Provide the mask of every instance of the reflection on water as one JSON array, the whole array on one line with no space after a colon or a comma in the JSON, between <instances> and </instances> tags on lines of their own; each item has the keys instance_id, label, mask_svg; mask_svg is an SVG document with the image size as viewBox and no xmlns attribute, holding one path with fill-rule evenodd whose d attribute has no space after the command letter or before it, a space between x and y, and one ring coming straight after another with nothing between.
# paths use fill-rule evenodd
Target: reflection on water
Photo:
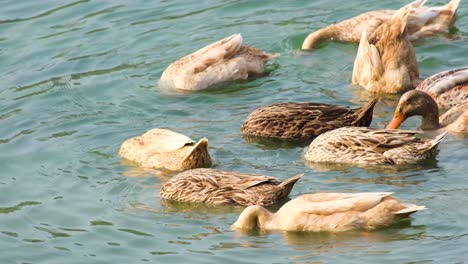
<instances>
[{"instance_id":1,"label":"reflection on water","mask_svg":"<svg viewBox=\"0 0 468 264\"><path fill-rule=\"evenodd\" d=\"M314 162L305 161L305 165L317 171L323 172L332 171L336 171L349 172L358 168L365 170L369 172L378 173L392 174L411 171L418 171L432 169L438 170L438 162L435 156L430 158L422 161L415 164L393 165L388 165L384 164L380 165L351 164L343 163Z\"/></svg>"},{"instance_id":2,"label":"reflection on water","mask_svg":"<svg viewBox=\"0 0 468 264\"><path fill-rule=\"evenodd\" d=\"M243 135L243 137L247 144L251 144L258 148L266 150L270 150L282 148L296 148L300 147L302 148L307 146L310 144L311 140L303 140L285 139L281 139L264 137L247 135Z\"/></svg>"}]
</instances>

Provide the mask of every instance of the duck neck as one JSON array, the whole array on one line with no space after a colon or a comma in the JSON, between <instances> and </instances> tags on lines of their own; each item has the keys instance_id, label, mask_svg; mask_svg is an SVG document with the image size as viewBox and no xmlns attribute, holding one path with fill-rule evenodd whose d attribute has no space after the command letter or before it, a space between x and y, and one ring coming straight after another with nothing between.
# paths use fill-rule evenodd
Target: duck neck
<instances>
[{"instance_id":1,"label":"duck neck","mask_svg":"<svg viewBox=\"0 0 468 264\"><path fill-rule=\"evenodd\" d=\"M334 24L326 27L309 34L304 41L302 47L303 50L315 48L313 47L319 42L325 40L331 40L335 38L337 38L338 34L337 30L334 28Z\"/></svg>"},{"instance_id":2,"label":"duck neck","mask_svg":"<svg viewBox=\"0 0 468 264\"><path fill-rule=\"evenodd\" d=\"M434 110L426 112L422 117L421 128L423 130L431 130L440 128L439 118L438 109L436 106Z\"/></svg>"},{"instance_id":3,"label":"duck neck","mask_svg":"<svg viewBox=\"0 0 468 264\"><path fill-rule=\"evenodd\" d=\"M258 205L253 205L255 206L250 206L245 209L241 214L238 219L233 225L234 228L243 229L255 229L253 228L267 229L274 215L264 208Z\"/></svg>"}]
</instances>

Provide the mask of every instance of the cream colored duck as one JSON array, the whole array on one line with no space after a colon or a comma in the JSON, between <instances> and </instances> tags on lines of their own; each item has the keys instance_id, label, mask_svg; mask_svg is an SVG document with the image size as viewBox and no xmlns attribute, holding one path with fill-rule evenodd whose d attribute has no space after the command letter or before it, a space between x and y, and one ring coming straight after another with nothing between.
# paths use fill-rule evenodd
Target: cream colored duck
<instances>
[{"instance_id":1,"label":"cream colored duck","mask_svg":"<svg viewBox=\"0 0 468 264\"><path fill-rule=\"evenodd\" d=\"M273 177L255 174L222 171L213 169L194 169L180 173L161 186L160 194L162 198L179 201L204 203L217 205L224 204L229 204L245 206L254 205L258 205L267 206L275 203L287 197L291 191L294 185L302 176L302 174L294 176L283 181Z\"/></svg>"},{"instance_id":2,"label":"cream colored duck","mask_svg":"<svg viewBox=\"0 0 468 264\"><path fill-rule=\"evenodd\" d=\"M135 162L141 166L147 168L163 168L176 171L182 171L195 168L208 167L211 165L211 158L208 152L208 140L203 138L196 142L188 137L170 130L157 128L149 131L140 136L131 138L127 140L121 145L119 153L121 157Z\"/></svg>"},{"instance_id":3,"label":"cream colored duck","mask_svg":"<svg viewBox=\"0 0 468 264\"><path fill-rule=\"evenodd\" d=\"M302 195L284 204L275 214L258 205L246 207L232 227L238 229L252 229L256 228L268 230L303 231L319 232L323 231L336 232L353 230L358 229L369 230L390 225L401 219L407 218L413 213L427 208L425 207L412 204L406 204L391 196L392 192L370 192L366 193L319 193Z\"/></svg>"},{"instance_id":4,"label":"cream colored duck","mask_svg":"<svg viewBox=\"0 0 468 264\"><path fill-rule=\"evenodd\" d=\"M408 118L412 116L422 116L421 130L432 130L442 128L452 132L464 133L468 133L468 100L464 103L454 107L439 117L439 112L438 107L433 98L423 91L415 90L411 90L402 95L397 106L392 119L390 123L388 124L387 129L396 129Z\"/></svg>"},{"instance_id":5,"label":"cream colored duck","mask_svg":"<svg viewBox=\"0 0 468 264\"><path fill-rule=\"evenodd\" d=\"M419 72L414 49L407 37L407 31L406 22L412 8L408 6L398 11L394 16L391 21L383 23L372 35L367 38L367 33L363 32L354 65L352 80L353 84L359 85L372 92L381 93L401 93L414 88L424 91L433 96L440 108L446 108L463 103L468 97L468 67L446 71L432 76L423 81L419 80Z\"/></svg>"},{"instance_id":6,"label":"cream colored duck","mask_svg":"<svg viewBox=\"0 0 468 264\"><path fill-rule=\"evenodd\" d=\"M436 147L445 136L446 132L431 140L418 138L414 136L422 132L416 131L385 129L377 129L361 127L345 127L327 132L313 140L304 156L305 160L309 162L318 162L341 163L369 165L386 164L411 164L434 156L436 152Z\"/></svg>"},{"instance_id":7,"label":"cream colored duck","mask_svg":"<svg viewBox=\"0 0 468 264\"><path fill-rule=\"evenodd\" d=\"M226 82L246 79L250 76L262 74L264 71L264 66L267 61L280 55L276 53L272 54L264 52L257 48L251 46L243 45L243 40L241 34L235 34L211 44L191 54L186 56L171 64L163 73L160 79L159 84L161 88L166 88L191 91L203 90Z\"/></svg>"},{"instance_id":8,"label":"cream colored duck","mask_svg":"<svg viewBox=\"0 0 468 264\"><path fill-rule=\"evenodd\" d=\"M378 100L373 100L362 107L351 109L342 106L309 102L296 102L276 103L260 107L250 114L242 125L241 130L242 134L246 136L253 136L284 139L311 140L323 133L344 126L369 126L372 120L373 109Z\"/></svg>"},{"instance_id":9,"label":"cream colored duck","mask_svg":"<svg viewBox=\"0 0 468 264\"><path fill-rule=\"evenodd\" d=\"M336 24L333 24L309 34L304 41L302 45L302 49L312 49L318 43L322 41L331 40L346 42L359 42L362 32L366 31L370 35L383 23L391 20L393 16L398 10L378 10L364 13L355 17L343 21ZM436 7L428 7L424 6L425 0L418 0L409 4L413 9L408 19L408 32L410 39L414 39L442 32L448 32L455 20L456 13L460 0L453 0L444 6Z\"/></svg>"}]
</instances>

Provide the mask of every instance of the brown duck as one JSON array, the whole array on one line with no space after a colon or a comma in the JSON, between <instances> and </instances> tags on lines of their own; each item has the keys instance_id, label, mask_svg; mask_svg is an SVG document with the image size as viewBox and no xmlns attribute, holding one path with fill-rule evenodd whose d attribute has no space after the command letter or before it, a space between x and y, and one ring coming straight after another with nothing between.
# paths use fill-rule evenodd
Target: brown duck
<instances>
[{"instance_id":1,"label":"brown duck","mask_svg":"<svg viewBox=\"0 0 468 264\"><path fill-rule=\"evenodd\" d=\"M432 157L436 154L436 149L441 140L445 137L446 133L440 135L433 139L425 139L414 137L422 132L417 131L390 129L379 129L360 127L344 127L324 133L312 141L303 158L309 162L316 162L339 163L370 165L387 164L391 165L400 164L411 164Z\"/></svg>"},{"instance_id":2,"label":"brown duck","mask_svg":"<svg viewBox=\"0 0 468 264\"><path fill-rule=\"evenodd\" d=\"M213 169L193 169L178 174L172 178L161 187L160 194L162 198L172 200L202 203L218 205L225 204L242 205L240 206L258 205L267 206L275 203L287 197L291 191L294 185L302 176L302 174L294 176L283 181L273 177L255 174L222 171Z\"/></svg>"},{"instance_id":3,"label":"brown duck","mask_svg":"<svg viewBox=\"0 0 468 264\"><path fill-rule=\"evenodd\" d=\"M311 140L323 133L344 126L369 126L372 120L373 109L378 100L374 100L362 107L351 109L342 106L319 103L307 102L298 102L276 103L260 107L250 114L242 125L241 130L242 134L246 136L254 136L284 139Z\"/></svg>"},{"instance_id":4,"label":"brown duck","mask_svg":"<svg viewBox=\"0 0 468 264\"><path fill-rule=\"evenodd\" d=\"M412 116L422 116L421 129L426 130L432 130L442 128L452 132L464 133L468 133L468 100L461 104L452 108L441 116L439 117L439 112L438 107L433 98L423 91L417 90L411 90L402 95L397 106L392 119L390 123L388 124L387 129L396 129L408 118Z\"/></svg>"}]
</instances>

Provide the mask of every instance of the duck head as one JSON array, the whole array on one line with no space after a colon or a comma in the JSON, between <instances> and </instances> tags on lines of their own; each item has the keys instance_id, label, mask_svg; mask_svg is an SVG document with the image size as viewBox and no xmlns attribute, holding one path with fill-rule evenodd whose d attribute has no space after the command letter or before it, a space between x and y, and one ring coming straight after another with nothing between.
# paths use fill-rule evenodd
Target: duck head
<instances>
[{"instance_id":1,"label":"duck head","mask_svg":"<svg viewBox=\"0 0 468 264\"><path fill-rule=\"evenodd\" d=\"M389 129L395 129L399 127L406 119L412 116L422 116L421 129L426 130L436 129L440 127L438 116L439 116L437 104L431 96L424 92L419 90L411 90L402 95L400 99L391 121L386 128Z\"/></svg>"}]
</instances>

